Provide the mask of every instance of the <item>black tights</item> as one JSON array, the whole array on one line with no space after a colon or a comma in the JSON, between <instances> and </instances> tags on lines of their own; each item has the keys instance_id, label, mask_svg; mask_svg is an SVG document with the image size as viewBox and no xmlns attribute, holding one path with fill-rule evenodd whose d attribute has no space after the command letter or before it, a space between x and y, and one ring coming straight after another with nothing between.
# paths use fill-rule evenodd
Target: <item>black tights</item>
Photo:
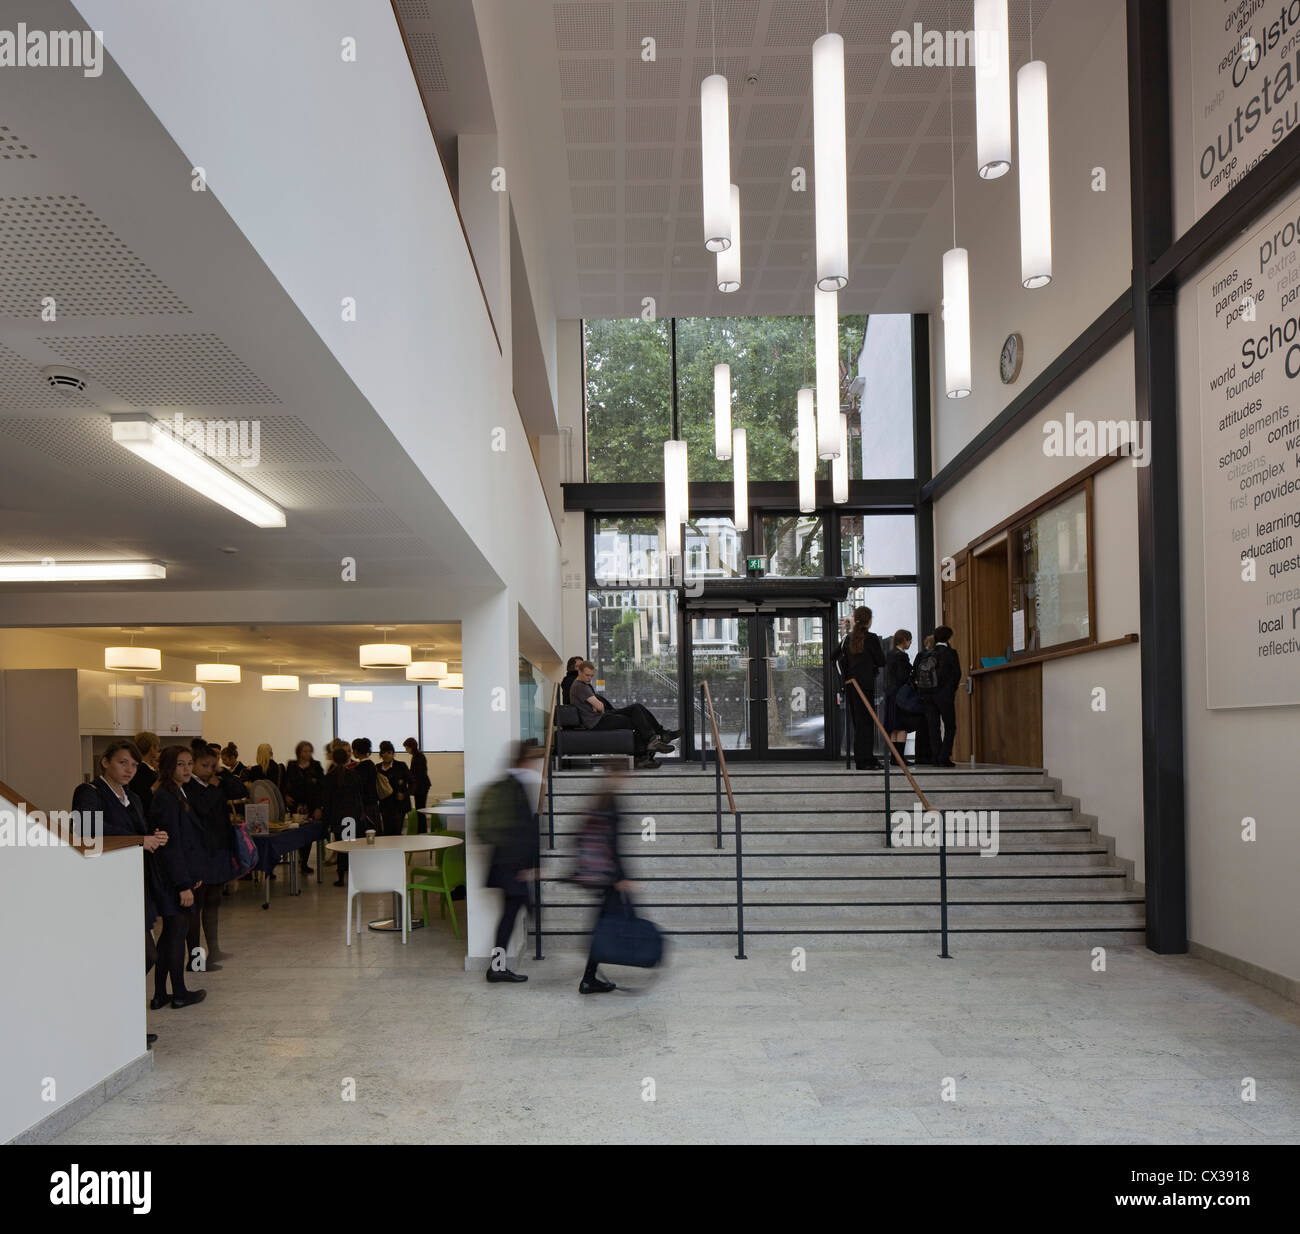
<instances>
[{"instance_id":1,"label":"black tights","mask_svg":"<svg viewBox=\"0 0 1300 1234\"><path fill-rule=\"evenodd\" d=\"M200 924L207 949L205 962L219 960L221 955L218 939L218 916L224 884L205 883L194 894L195 903L188 913L187 942L187 965L192 963L194 953L200 944Z\"/></svg>"},{"instance_id":2,"label":"black tights","mask_svg":"<svg viewBox=\"0 0 1300 1234\"><path fill-rule=\"evenodd\" d=\"M184 980L186 935L189 919L189 910L183 908L180 914L173 916L164 916L162 929L157 942L157 958L155 968L155 1001L161 1002L167 998L167 979L170 974L173 999L188 993Z\"/></svg>"}]
</instances>

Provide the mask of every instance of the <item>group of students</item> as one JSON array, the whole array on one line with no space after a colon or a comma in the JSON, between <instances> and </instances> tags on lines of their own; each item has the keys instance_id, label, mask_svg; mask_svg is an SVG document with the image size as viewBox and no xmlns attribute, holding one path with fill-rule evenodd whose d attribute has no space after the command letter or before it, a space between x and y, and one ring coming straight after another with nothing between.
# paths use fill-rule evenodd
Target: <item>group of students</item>
<instances>
[{"instance_id":1,"label":"group of students","mask_svg":"<svg viewBox=\"0 0 1300 1234\"><path fill-rule=\"evenodd\" d=\"M878 636L871 631L872 609L862 605L854 610L851 628L835 654L852 715L855 765L858 769L878 770L881 766L873 751L876 728L862 698L850 683L856 681L866 698L875 702L877 674L883 670L883 703L880 719L894 745L901 746L911 730L918 733L917 762L930 761L935 767L953 767L952 753L956 732L955 695L963 677L959 656L949 645L954 631L948 626L938 626L913 663L908 654L914 636L907 629L896 630L887 655Z\"/></svg>"},{"instance_id":2,"label":"group of students","mask_svg":"<svg viewBox=\"0 0 1300 1234\"><path fill-rule=\"evenodd\" d=\"M678 752L671 742L680 736L680 730L665 728L648 708L637 702L618 708L606 697L597 693L592 683L596 671L594 663L579 656L573 656L566 662L566 673L561 682L561 697L563 704L575 706L584 729L617 730L632 730L634 738L635 764L638 769L653 769L660 766L655 753L674 755Z\"/></svg>"},{"instance_id":3,"label":"group of students","mask_svg":"<svg viewBox=\"0 0 1300 1234\"><path fill-rule=\"evenodd\" d=\"M144 855L145 972L154 971L154 992L150 1009L181 1008L203 1001L207 991L187 987L186 973L219 971L231 956L219 946L219 913L222 896L236 872L235 810L250 798L258 781L268 781L280 791L287 809L324 822L337 839L351 823L354 836L371 827L398 835L407 809L424 806L431 787L426 760L413 737L403 743L410 756L410 765L396 761L393 743L381 742L379 764L372 762L370 739L334 740L329 745L329 772L322 768L309 741L298 742L293 763L278 765L268 744L259 745L256 763L245 767L233 742L223 746L196 738L187 745L162 745L156 733L142 731L132 740L114 740L100 756L97 776L74 789L72 810L101 820L101 834L140 837ZM345 885L347 856L339 856L337 886ZM299 856L303 872L311 873L307 847ZM154 924L163 923L155 941Z\"/></svg>"}]
</instances>

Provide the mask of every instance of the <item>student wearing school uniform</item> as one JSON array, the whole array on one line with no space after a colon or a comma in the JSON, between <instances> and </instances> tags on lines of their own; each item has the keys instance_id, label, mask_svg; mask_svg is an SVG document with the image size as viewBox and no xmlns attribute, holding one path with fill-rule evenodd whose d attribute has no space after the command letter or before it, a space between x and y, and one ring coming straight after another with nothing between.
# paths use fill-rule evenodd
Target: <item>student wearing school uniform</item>
<instances>
[{"instance_id":1,"label":"student wearing school uniform","mask_svg":"<svg viewBox=\"0 0 1300 1234\"><path fill-rule=\"evenodd\" d=\"M330 749L331 768L325 773L322 790L322 805L323 819L332 838L336 840L361 838L368 825L365 818L359 777L351 760L351 751L346 743L336 741ZM348 868L348 858L346 852L337 855L337 877L333 886L345 887ZM350 823L351 834L344 834Z\"/></svg>"},{"instance_id":2,"label":"student wearing school uniform","mask_svg":"<svg viewBox=\"0 0 1300 1234\"><path fill-rule=\"evenodd\" d=\"M156 965L157 951L152 931L162 888L159 851L167 844L169 837L165 831L150 827L141 798L130 788L137 770L136 747L130 742L119 740L110 744L100 757L100 773L93 782L78 785L73 793L72 808L81 818L90 815L102 820L102 835L140 836L143 853L144 882L143 886L146 974ZM157 1034L147 1033L147 1046L157 1039Z\"/></svg>"},{"instance_id":3,"label":"student wearing school uniform","mask_svg":"<svg viewBox=\"0 0 1300 1234\"><path fill-rule=\"evenodd\" d=\"M411 805L418 810L425 808L431 788L431 781L429 776L427 758L419 748L418 741L413 737L409 737L402 743L410 758L410 783ZM421 816L420 826L423 830L425 823L425 816Z\"/></svg>"},{"instance_id":4,"label":"student wearing school uniform","mask_svg":"<svg viewBox=\"0 0 1300 1234\"><path fill-rule=\"evenodd\" d=\"M390 741L384 740L380 745L381 762L377 770L376 782L379 775L384 775L393 793L379 801L383 835L401 835L405 815L410 807L410 772L406 765L395 760L395 748Z\"/></svg>"},{"instance_id":5,"label":"student wearing school uniform","mask_svg":"<svg viewBox=\"0 0 1300 1234\"><path fill-rule=\"evenodd\" d=\"M929 738L929 746L935 767L953 767L952 754L956 730L955 695L963 677L959 655L949 646L954 631L948 626L939 626L933 633L933 646L918 656L913 668L912 680L923 704Z\"/></svg>"},{"instance_id":6,"label":"student wearing school uniform","mask_svg":"<svg viewBox=\"0 0 1300 1234\"><path fill-rule=\"evenodd\" d=\"M274 759L272 747L268 743L263 743L258 746L256 764L249 769L249 778L253 780L260 779L266 780L282 791L283 768Z\"/></svg>"},{"instance_id":7,"label":"student wearing school uniform","mask_svg":"<svg viewBox=\"0 0 1300 1234\"><path fill-rule=\"evenodd\" d=\"M325 773L320 762L314 759L314 748L309 741L301 741L296 745L294 761L285 765L281 788L287 808L292 812L300 812L315 821L322 818L322 798ZM300 852L300 868L303 875L312 873L309 863L309 847L304 847Z\"/></svg>"},{"instance_id":8,"label":"student wearing school uniform","mask_svg":"<svg viewBox=\"0 0 1300 1234\"><path fill-rule=\"evenodd\" d=\"M872 610L865 605L854 609L850 632L844 639L834 656L840 671L853 722L854 760L856 769L880 770L880 764L874 753L875 727L863 698L874 705L876 675L885 664L885 655L879 637L871 632ZM861 694L851 685L854 680L861 688Z\"/></svg>"},{"instance_id":9,"label":"student wearing school uniform","mask_svg":"<svg viewBox=\"0 0 1300 1234\"><path fill-rule=\"evenodd\" d=\"M159 760L159 783L151 807L151 824L168 835L168 841L162 852L162 877L157 908L164 922L157 946L157 962L155 966L155 996L149 1006L156 1011L169 1003L174 1008L182 1008L204 1000L205 990L189 990L185 983L185 951L189 922L189 912L195 905L195 892L203 880L194 873L202 847L202 830L189 801L186 788L192 778L193 758L188 747L173 745L162 750ZM169 976L171 981L171 996L166 995Z\"/></svg>"},{"instance_id":10,"label":"student wearing school uniform","mask_svg":"<svg viewBox=\"0 0 1300 1234\"><path fill-rule=\"evenodd\" d=\"M371 759L372 745L368 738L363 737L352 740L351 747L353 761L350 765L355 772L362 800L365 826L358 819L358 829L362 835L368 827L379 831L381 827L377 781L378 769Z\"/></svg>"},{"instance_id":11,"label":"student wearing school uniform","mask_svg":"<svg viewBox=\"0 0 1300 1234\"><path fill-rule=\"evenodd\" d=\"M204 748L193 753L193 775L185 789L196 821L200 827L202 842L195 854L196 873L203 875L202 884L196 891L187 932L187 971L193 971L194 952L200 945L200 931L207 944L205 971L221 971L221 961L231 956L220 949L218 938L219 909L223 890L232 870L233 842L228 806L216 768L216 760L209 748Z\"/></svg>"},{"instance_id":12,"label":"student wearing school uniform","mask_svg":"<svg viewBox=\"0 0 1300 1234\"><path fill-rule=\"evenodd\" d=\"M157 781L157 760L161 748L159 738L152 732L145 730L136 734L134 740L138 761L135 774L128 789L138 797L147 817L151 802L153 789Z\"/></svg>"}]
</instances>

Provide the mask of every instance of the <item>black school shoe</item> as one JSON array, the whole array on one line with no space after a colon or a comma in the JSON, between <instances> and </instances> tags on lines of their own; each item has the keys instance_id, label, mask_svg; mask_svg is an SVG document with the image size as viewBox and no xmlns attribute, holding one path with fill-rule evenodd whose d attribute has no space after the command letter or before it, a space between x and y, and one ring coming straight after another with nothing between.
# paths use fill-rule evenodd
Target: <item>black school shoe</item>
<instances>
[{"instance_id":1,"label":"black school shoe","mask_svg":"<svg viewBox=\"0 0 1300 1234\"><path fill-rule=\"evenodd\" d=\"M681 730L675 729L665 729L659 733L659 737L666 742L677 739L681 734Z\"/></svg>"},{"instance_id":2,"label":"black school shoe","mask_svg":"<svg viewBox=\"0 0 1300 1234\"><path fill-rule=\"evenodd\" d=\"M498 970L488 969L486 975L486 980L490 983L508 982L512 983L527 982L528 976L515 973L509 969Z\"/></svg>"},{"instance_id":3,"label":"black school shoe","mask_svg":"<svg viewBox=\"0 0 1300 1234\"><path fill-rule=\"evenodd\" d=\"M580 983L579 990L580 994L593 994L609 992L617 989L616 984L597 978L589 980L584 980Z\"/></svg>"},{"instance_id":4,"label":"black school shoe","mask_svg":"<svg viewBox=\"0 0 1300 1234\"><path fill-rule=\"evenodd\" d=\"M188 991L172 999L171 1004L173 1008L179 1009L202 1002L206 997L206 990L200 989L198 990Z\"/></svg>"}]
</instances>

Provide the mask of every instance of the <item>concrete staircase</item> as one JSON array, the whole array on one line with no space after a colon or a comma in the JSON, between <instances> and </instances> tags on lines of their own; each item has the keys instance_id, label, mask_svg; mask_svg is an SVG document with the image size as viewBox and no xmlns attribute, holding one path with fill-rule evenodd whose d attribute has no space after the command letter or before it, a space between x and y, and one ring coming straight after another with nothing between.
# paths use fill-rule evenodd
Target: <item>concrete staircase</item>
<instances>
[{"instance_id":1,"label":"concrete staircase","mask_svg":"<svg viewBox=\"0 0 1300 1234\"><path fill-rule=\"evenodd\" d=\"M883 772L847 772L834 763L732 764L729 769L742 824L745 947L766 942L854 947L911 943L937 946L940 925L937 849L886 847ZM1131 864L1116 859L1112 842L1059 793L1042 769L980 766L950 770L917 768L917 779L935 809L998 811L1000 855L984 857L972 848L948 850L949 947L1049 944L1084 946L1144 942L1144 896L1133 885ZM681 944L736 948L736 830L723 793L721 849L717 845L714 768L666 763L658 770L631 774L624 783L620 852L626 868L641 887L637 908ZM584 946L593 915L593 893L563 881L574 869L578 832L603 779L599 772L574 770L554 775L554 848L550 848L547 812L542 812L543 946L554 950ZM891 811L909 810L917 798L897 768L891 775ZM653 818L653 841L641 838Z\"/></svg>"}]
</instances>

